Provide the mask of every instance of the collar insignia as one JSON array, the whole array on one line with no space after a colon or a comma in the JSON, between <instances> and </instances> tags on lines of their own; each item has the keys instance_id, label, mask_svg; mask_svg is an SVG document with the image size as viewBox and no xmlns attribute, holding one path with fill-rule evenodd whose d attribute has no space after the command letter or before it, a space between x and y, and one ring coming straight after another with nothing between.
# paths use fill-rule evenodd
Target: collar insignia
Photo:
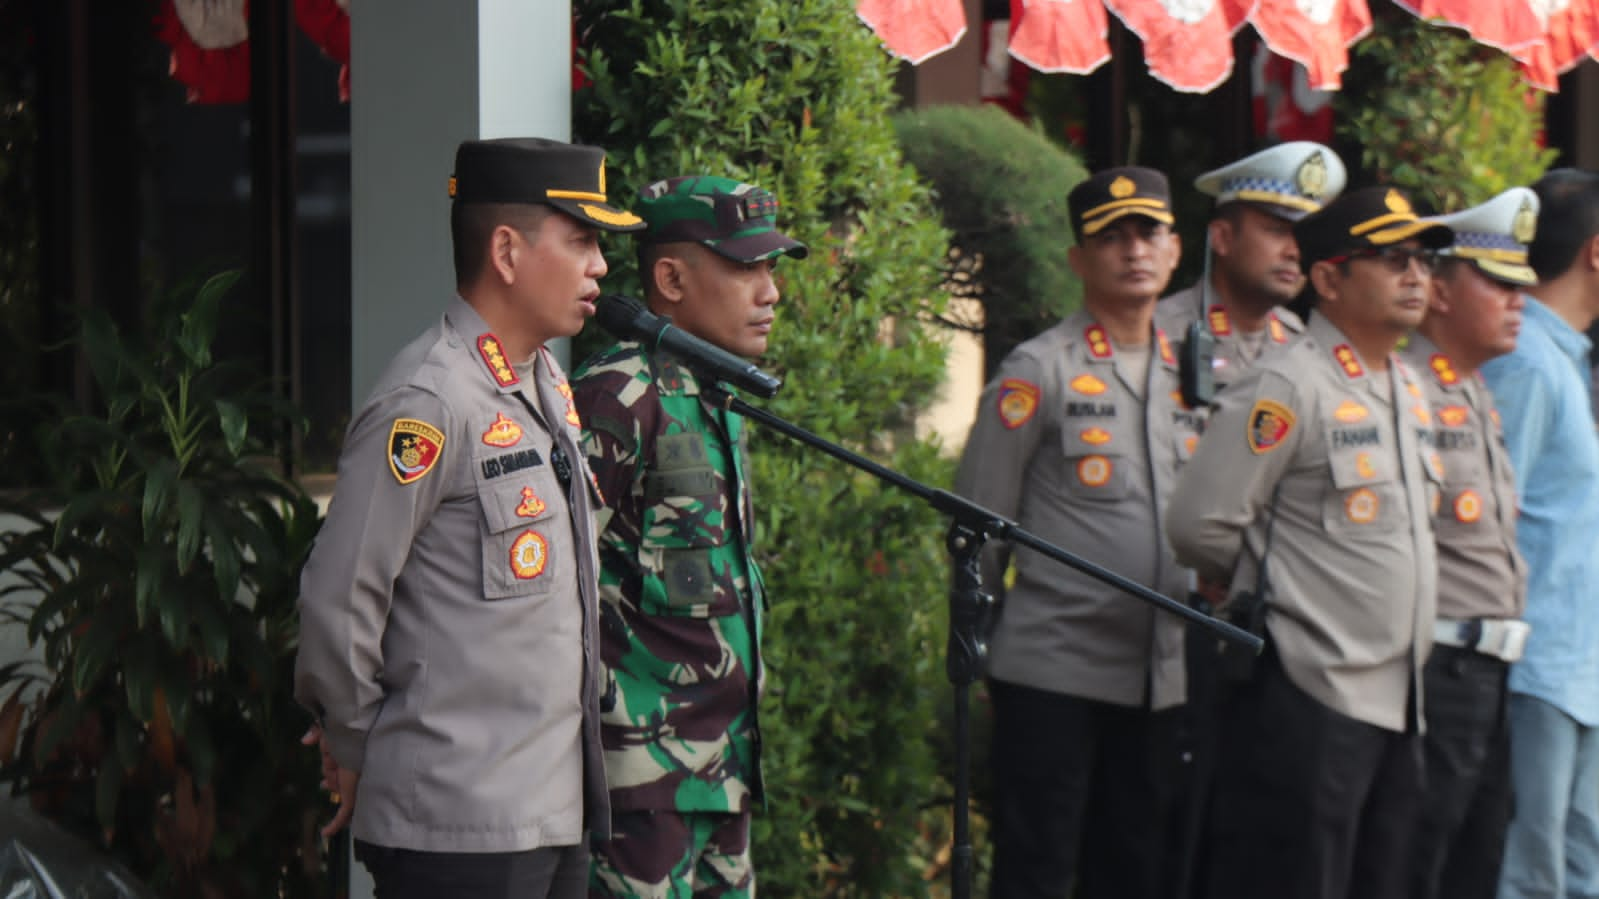
<instances>
[{"instance_id":1,"label":"collar insignia","mask_svg":"<svg viewBox=\"0 0 1599 899\"><path fill-rule=\"evenodd\" d=\"M1088 348L1091 356L1097 359L1106 359L1111 358L1113 354L1111 346L1105 331L1100 325L1096 324L1087 327L1083 333L1088 343Z\"/></svg>"},{"instance_id":2,"label":"collar insignia","mask_svg":"<svg viewBox=\"0 0 1599 899\"><path fill-rule=\"evenodd\" d=\"M1364 371L1356 353L1348 344L1341 344L1333 348L1333 356L1347 376L1352 379L1363 376Z\"/></svg>"}]
</instances>

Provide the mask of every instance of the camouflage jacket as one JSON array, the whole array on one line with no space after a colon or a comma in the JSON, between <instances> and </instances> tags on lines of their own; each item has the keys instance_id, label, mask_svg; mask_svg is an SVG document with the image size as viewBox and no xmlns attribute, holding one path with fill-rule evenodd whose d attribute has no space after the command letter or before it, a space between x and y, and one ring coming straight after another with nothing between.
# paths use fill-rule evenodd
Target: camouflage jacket
<instances>
[{"instance_id":1,"label":"camouflage jacket","mask_svg":"<svg viewBox=\"0 0 1599 899\"><path fill-rule=\"evenodd\" d=\"M590 359L574 375L575 400L585 427L585 446L609 513L600 538L601 651L607 682L601 705L606 771L614 809L746 812L761 796L756 706L762 673L759 647L764 587L751 554L752 514L743 419L703 401L694 375L665 357L647 353L635 342L623 342Z\"/></svg>"}]
</instances>

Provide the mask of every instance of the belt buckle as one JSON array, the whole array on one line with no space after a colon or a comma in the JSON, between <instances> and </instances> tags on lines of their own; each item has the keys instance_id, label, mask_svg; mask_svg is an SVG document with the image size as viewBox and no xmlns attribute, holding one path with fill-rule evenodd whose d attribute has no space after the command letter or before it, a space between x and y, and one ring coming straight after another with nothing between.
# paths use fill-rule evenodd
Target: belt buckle
<instances>
[{"instance_id":1,"label":"belt buckle","mask_svg":"<svg viewBox=\"0 0 1599 899\"><path fill-rule=\"evenodd\" d=\"M1523 621L1511 619L1481 622L1479 636L1472 647L1477 651L1509 663L1517 661L1523 654L1530 627Z\"/></svg>"}]
</instances>

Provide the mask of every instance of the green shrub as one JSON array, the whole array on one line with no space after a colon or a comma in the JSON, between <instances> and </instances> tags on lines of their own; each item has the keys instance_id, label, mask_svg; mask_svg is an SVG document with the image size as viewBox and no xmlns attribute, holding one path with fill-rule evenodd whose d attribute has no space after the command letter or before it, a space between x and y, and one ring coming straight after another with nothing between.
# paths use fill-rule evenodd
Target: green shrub
<instances>
[{"instance_id":1,"label":"green shrub","mask_svg":"<svg viewBox=\"0 0 1599 899\"><path fill-rule=\"evenodd\" d=\"M653 179L695 172L728 175L774 190L782 201L780 225L812 248L809 259L784 261L778 271L783 296L766 366L788 382L769 410L922 480L947 484L951 467L933 447L902 436L912 414L934 397L945 353L927 324L943 307L939 267L948 246L927 192L902 161L889 120L895 64L855 16L852 0L586 0L575 5L591 86L578 93L573 111L578 138L608 147L613 196L622 199ZM942 549L943 520L903 493L757 425L753 445L762 561L772 598L766 634L768 692L761 709L768 808L757 816L754 850L762 895L774 897L921 895L917 826L944 798L927 744L941 678L947 575ZM632 258L617 258L605 289L637 290Z\"/></svg>"},{"instance_id":2,"label":"green shrub","mask_svg":"<svg viewBox=\"0 0 1599 899\"><path fill-rule=\"evenodd\" d=\"M27 525L0 534L1 616L11 626L25 626L43 661L0 668L0 754L5 777L47 817L112 850L163 897L318 897L326 884L314 829L330 812L318 789L318 761L294 740L308 720L290 696L298 573L319 522L316 504L261 461L291 416L268 394L250 390L236 367L215 362L211 352L220 305L235 277L207 281L192 301L151 308L145 334L121 334L102 312L87 312L78 339L104 407L94 414L62 413L46 419L35 436L53 475L48 486L4 505Z\"/></svg>"},{"instance_id":3,"label":"green shrub","mask_svg":"<svg viewBox=\"0 0 1599 899\"><path fill-rule=\"evenodd\" d=\"M1081 285L1067 263L1067 248L1073 244L1067 201L1068 192L1088 174L1081 161L1034 129L994 106L945 106L906 111L894 118L901 145L909 162L934 186L945 226L953 232L950 274L982 302L986 378L1015 346L1045 330L1081 305ZM956 326L972 327L975 323L956 320Z\"/></svg>"},{"instance_id":4,"label":"green shrub","mask_svg":"<svg viewBox=\"0 0 1599 899\"><path fill-rule=\"evenodd\" d=\"M1361 163L1379 182L1396 185L1436 212L1449 212L1482 203L1504 190L1536 182L1558 153L1539 148L1544 96L1524 83L1516 62L1500 51L1480 45L1458 30L1420 20L1394 8L1378 15L1375 32L1356 45L1353 63L1334 107L1341 137L1362 146Z\"/></svg>"}]
</instances>

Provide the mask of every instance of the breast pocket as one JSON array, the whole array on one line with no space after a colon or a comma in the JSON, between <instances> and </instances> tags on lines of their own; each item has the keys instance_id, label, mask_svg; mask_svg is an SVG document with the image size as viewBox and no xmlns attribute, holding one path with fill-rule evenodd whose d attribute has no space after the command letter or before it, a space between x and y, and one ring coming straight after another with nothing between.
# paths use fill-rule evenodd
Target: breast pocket
<instances>
[{"instance_id":1,"label":"breast pocket","mask_svg":"<svg viewBox=\"0 0 1599 899\"><path fill-rule=\"evenodd\" d=\"M559 568L572 560L572 537L565 498L549 465L543 465L517 474L479 483L479 497L484 513L485 534L482 543L483 576L485 598L492 600L548 594L556 588Z\"/></svg>"},{"instance_id":2,"label":"breast pocket","mask_svg":"<svg viewBox=\"0 0 1599 899\"><path fill-rule=\"evenodd\" d=\"M1404 494L1397 470L1397 461L1392 447L1383 443L1379 431L1373 426L1367 428L1328 428L1329 461L1331 485L1323 500L1323 525L1329 533L1356 538L1363 536L1388 536L1399 530L1404 518Z\"/></svg>"},{"instance_id":3,"label":"breast pocket","mask_svg":"<svg viewBox=\"0 0 1599 899\"><path fill-rule=\"evenodd\" d=\"M1073 498L1092 502L1097 501L1111 502L1125 500L1131 491L1132 478L1129 468L1136 458L1125 453L1126 438L1104 423L1067 418L1062 427L1062 447L1065 458L1065 470L1062 475L1066 493Z\"/></svg>"}]
</instances>

